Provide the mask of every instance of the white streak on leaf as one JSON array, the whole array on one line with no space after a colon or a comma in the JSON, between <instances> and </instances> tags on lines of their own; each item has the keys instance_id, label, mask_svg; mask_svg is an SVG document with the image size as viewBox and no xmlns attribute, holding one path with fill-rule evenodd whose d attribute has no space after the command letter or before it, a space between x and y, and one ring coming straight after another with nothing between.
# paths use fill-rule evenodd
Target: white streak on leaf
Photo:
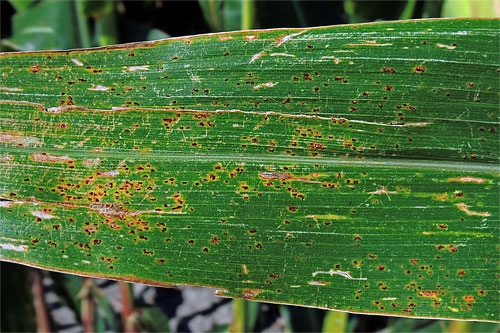
<instances>
[{"instance_id":1,"label":"white streak on leaf","mask_svg":"<svg viewBox=\"0 0 500 333\"><path fill-rule=\"evenodd\" d=\"M251 63L252 63L259 58L264 55L264 53L266 52L262 51L258 53L253 55L250 61L248 62Z\"/></svg>"},{"instance_id":2,"label":"white streak on leaf","mask_svg":"<svg viewBox=\"0 0 500 333\"><path fill-rule=\"evenodd\" d=\"M129 71L133 72L141 70L149 70L149 65L143 65L141 66L131 66L128 68L128 72Z\"/></svg>"},{"instance_id":3,"label":"white streak on leaf","mask_svg":"<svg viewBox=\"0 0 500 333\"><path fill-rule=\"evenodd\" d=\"M73 58L70 60L78 66L83 66L83 63L77 59Z\"/></svg>"},{"instance_id":4,"label":"white streak on leaf","mask_svg":"<svg viewBox=\"0 0 500 333\"><path fill-rule=\"evenodd\" d=\"M0 237L0 239L10 241L24 243L28 241L24 239L17 239L5 237Z\"/></svg>"},{"instance_id":5,"label":"white streak on leaf","mask_svg":"<svg viewBox=\"0 0 500 333\"><path fill-rule=\"evenodd\" d=\"M19 92L23 91L23 89L21 88L17 88L13 87L15 88L7 87L0 87L0 90L3 91Z\"/></svg>"},{"instance_id":6,"label":"white streak on leaf","mask_svg":"<svg viewBox=\"0 0 500 333\"><path fill-rule=\"evenodd\" d=\"M36 217L43 219L52 219L59 218L59 217L49 214L45 213L41 211L33 211L31 214Z\"/></svg>"},{"instance_id":7,"label":"white streak on leaf","mask_svg":"<svg viewBox=\"0 0 500 333\"><path fill-rule=\"evenodd\" d=\"M278 39L276 43L276 47L278 47L285 43L286 42L294 37L295 37L304 33L307 30L304 30L299 32L290 34L282 37Z\"/></svg>"},{"instance_id":8,"label":"white streak on leaf","mask_svg":"<svg viewBox=\"0 0 500 333\"><path fill-rule=\"evenodd\" d=\"M308 283L309 285L318 286L325 286L329 284L329 283L321 281L309 281Z\"/></svg>"},{"instance_id":9,"label":"white streak on leaf","mask_svg":"<svg viewBox=\"0 0 500 333\"><path fill-rule=\"evenodd\" d=\"M350 47L359 46L378 46L376 47L385 46L391 46L394 44L390 43L378 43L375 41L367 41L362 43L356 44L357 43L350 44L346 44L346 46L352 46Z\"/></svg>"},{"instance_id":10,"label":"white streak on leaf","mask_svg":"<svg viewBox=\"0 0 500 333\"><path fill-rule=\"evenodd\" d=\"M7 250L20 251L18 252L26 251L28 248L28 246L24 245L18 245L8 244L4 244L0 243L0 248Z\"/></svg>"},{"instance_id":11,"label":"white streak on leaf","mask_svg":"<svg viewBox=\"0 0 500 333\"><path fill-rule=\"evenodd\" d=\"M456 47L456 45L447 45L439 43L437 43L436 46L441 48L445 48L451 50L455 49Z\"/></svg>"},{"instance_id":12,"label":"white streak on leaf","mask_svg":"<svg viewBox=\"0 0 500 333\"><path fill-rule=\"evenodd\" d=\"M389 191L384 187L381 188L381 189L371 192L368 193L370 194L397 194L397 191Z\"/></svg>"},{"instance_id":13,"label":"white streak on leaf","mask_svg":"<svg viewBox=\"0 0 500 333\"><path fill-rule=\"evenodd\" d=\"M487 217L491 215L489 212L477 212L469 210L469 206L464 203L457 203L456 205L459 210L466 213L467 215L474 216L485 216Z\"/></svg>"},{"instance_id":14,"label":"white streak on leaf","mask_svg":"<svg viewBox=\"0 0 500 333\"><path fill-rule=\"evenodd\" d=\"M449 178L448 181L451 182L467 182L478 183L482 183L486 182L486 180L481 178L468 176L461 176L463 177L453 178Z\"/></svg>"},{"instance_id":15,"label":"white streak on leaf","mask_svg":"<svg viewBox=\"0 0 500 333\"><path fill-rule=\"evenodd\" d=\"M93 91L107 91L111 88L105 87L107 86L98 85L94 85L90 88L88 88L88 90Z\"/></svg>"},{"instance_id":16,"label":"white streak on leaf","mask_svg":"<svg viewBox=\"0 0 500 333\"><path fill-rule=\"evenodd\" d=\"M339 275L351 280L367 280L367 278L354 278L351 276L349 271L345 271L337 270L330 269L329 271L317 271L312 273L313 278L314 277L319 274L330 274L331 276L335 275Z\"/></svg>"},{"instance_id":17,"label":"white streak on leaf","mask_svg":"<svg viewBox=\"0 0 500 333\"><path fill-rule=\"evenodd\" d=\"M292 57L296 57L295 55L286 53L271 53L270 56L283 56Z\"/></svg>"},{"instance_id":18,"label":"white streak on leaf","mask_svg":"<svg viewBox=\"0 0 500 333\"><path fill-rule=\"evenodd\" d=\"M266 83L259 84L254 87L254 90L257 90L262 87L274 87L277 83L270 82L266 82Z\"/></svg>"},{"instance_id":19,"label":"white streak on leaf","mask_svg":"<svg viewBox=\"0 0 500 333\"><path fill-rule=\"evenodd\" d=\"M120 173L117 171L98 171L97 174L98 177L113 177L118 175Z\"/></svg>"}]
</instances>

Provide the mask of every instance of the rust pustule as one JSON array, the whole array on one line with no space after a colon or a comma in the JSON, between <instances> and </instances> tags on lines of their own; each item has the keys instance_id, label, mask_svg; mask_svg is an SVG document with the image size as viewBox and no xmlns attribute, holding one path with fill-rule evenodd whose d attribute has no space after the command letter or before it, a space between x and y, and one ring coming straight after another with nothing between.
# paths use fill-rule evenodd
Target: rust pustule
<instances>
[{"instance_id":1,"label":"rust pustule","mask_svg":"<svg viewBox=\"0 0 500 333\"><path fill-rule=\"evenodd\" d=\"M245 288L243 292L242 297L246 299L253 299L258 295L264 291L261 289L251 289Z\"/></svg>"},{"instance_id":2,"label":"rust pustule","mask_svg":"<svg viewBox=\"0 0 500 333\"><path fill-rule=\"evenodd\" d=\"M420 291L418 294L419 297L435 298L436 297L439 295L439 291L431 290L423 290L425 291Z\"/></svg>"}]
</instances>

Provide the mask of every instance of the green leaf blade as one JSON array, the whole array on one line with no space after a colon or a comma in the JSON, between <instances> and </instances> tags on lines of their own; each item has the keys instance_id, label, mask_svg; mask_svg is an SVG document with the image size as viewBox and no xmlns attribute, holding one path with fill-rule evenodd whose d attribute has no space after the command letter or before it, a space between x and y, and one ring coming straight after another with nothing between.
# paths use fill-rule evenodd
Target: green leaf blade
<instances>
[{"instance_id":1,"label":"green leaf blade","mask_svg":"<svg viewBox=\"0 0 500 333\"><path fill-rule=\"evenodd\" d=\"M185 284L216 286L221 295L358 312L407 316L498 321L498 188L499 182L498 153L498 20L429 20L306 29L256 31L199 36L90 50L57 52L2 54L1 125L0 227L2 234L1 259L68 272L162 285Z\"/></svg>"}]
</instances>

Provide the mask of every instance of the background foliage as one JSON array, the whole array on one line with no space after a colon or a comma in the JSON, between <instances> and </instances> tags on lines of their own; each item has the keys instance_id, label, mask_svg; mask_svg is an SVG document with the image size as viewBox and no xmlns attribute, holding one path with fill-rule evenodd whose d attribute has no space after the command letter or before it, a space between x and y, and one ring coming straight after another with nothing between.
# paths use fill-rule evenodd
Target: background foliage
<instances>
[{"instance_id":1,"label":"background foliage","mask_svg":"<svg viewBox=\"0 0 500 333\"><path fill-rule=\"evenodd\" d=\"M212 0L186 1L98 1L12 0L1 2L1 51L23 51L64 49L99 46L144 40L152 40L175 36L254 28L301 27L400 19L442 17L499 17L499 2L486 0L482 1L457 0L453 1L350 1L234 1ZM123 306L118 313L93 279L32 270L20 266L2 263L2 292L1 331L34 331L36 326L54 329L61 329L51 316L53 312L45 306L41 292L46 286L40 281L43 276L50 277L53 282L52 289L62 304L73 312L76 320L84 330L109 331L123 330L150 331L186 330L190 328L169 325L169 313L160 305L145 305L135 300L130 286L120 283L119 289L123 304L130 302L129 306ZM231 324L223 326L212 326L212 331L261 331L279 317L282 324L278 327L284 331L388 331L457 332L475 331L496 332L499 328L498 324L393 318L355 315L312 309L272 305L236 300L233 307L235 316Z\"/></svg>"}]
</instances>

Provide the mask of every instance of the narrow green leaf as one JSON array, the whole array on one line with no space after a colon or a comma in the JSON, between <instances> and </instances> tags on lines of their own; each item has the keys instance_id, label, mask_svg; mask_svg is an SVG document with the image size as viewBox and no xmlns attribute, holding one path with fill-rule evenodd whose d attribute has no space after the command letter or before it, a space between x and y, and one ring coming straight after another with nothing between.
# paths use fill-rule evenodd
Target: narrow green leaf
<instances>
[{"instance_id":1,"label":"narrow green leaf","mask_svg":"<svg viewBox=\"0 0 500 333\"><path fill-rule=\"evenodd\" d=\"M323 323L323 328L322 332L327 333L325 332L330 332L341 333L346 332L346 328L348 319L348 314L344 312L330 311L325 316Z\"/></svg>"},{"instance_id":2,"label":"narrow green leaf","mask_svg":"<svg viewBox=\"0 0 500 333\"><path fill-rule=\"evenodd\" d=\"M13 36L7 40L8 45L19 50L28 51L48 49L60 49L73 48L81 46L78 39L78 29L73 18L75 11L75 3L72 1L61 1L47 0L36 4L22 11L16 13L13 17Z\"/></svg>"},{"instance_id":3,"label":"narrow green leaf","mask_svg":"<svg viewBox=\"0 0 500 333\"><path fill-rule=\"evenodd\" d=\"M156 307L151 307L149 308L145 308L140 311L139 322L141 327L143 331L148 332L161 332L166 333L170 332L170 328L168 319L164 313L160 308Z\"/></svg>"},{"instance_id":4,"label":"narrow green leaf","mask_svg":"<svg viewBox=\"0 0 500 333\"><path fill-rule=\"evenodd\" d=\"M243 0L229 0L223 1L222 15L223 17L223 24L224 30L228 31L241 30L242 28L241 26L243 18L242 19Z\"/></svg>"},{"instance_id":5,"label":"narrow green leaf","mask_svg":"<svg viewBox=\"0 0 500 333\"><path fill-rule=\"evenodd\" d=\"M15 8L16 12L22 12L26 10L32 6L36 1L37 0L8 0L11 5Z\"/></svg>"},{"instance_id":6,"label":"narrow green leaf","mask_svg":"<svg viewBox=\"0 0 500 333\"><path fill-rule=\"evenodd\" d=\"M213 31L221 31L223 27L223 17L222 6L223 0L197 0L201 8L206 21L209 25Z\"/></svg>"},{"instance_id":7,"label":"narrow green leaf","mask_svg":"<svg viewBox=\"0 0 500 333\"><path fill-rule=\"evenodd\" d=\"M218 287L219 295L353 312L401 316L499 321L499 150L499 20L464 19L460 20L421 20L303 29L280 29L204 35L86 50L1 54L0 72L0 210L0 259L58 271L159 285L186 284Z\"/></svg>"},{"instance_id":8,"label":"narrow green leaf","mask_svg":"<svg viewBox=\"0 0 500 333\"><path fill-rule=\"evenodd\" d=\"M444 0L442 10L442 16L445 17L500 17L500 8L498 5L498 1L492 0Z\"/></svg>"}]
</instances>

